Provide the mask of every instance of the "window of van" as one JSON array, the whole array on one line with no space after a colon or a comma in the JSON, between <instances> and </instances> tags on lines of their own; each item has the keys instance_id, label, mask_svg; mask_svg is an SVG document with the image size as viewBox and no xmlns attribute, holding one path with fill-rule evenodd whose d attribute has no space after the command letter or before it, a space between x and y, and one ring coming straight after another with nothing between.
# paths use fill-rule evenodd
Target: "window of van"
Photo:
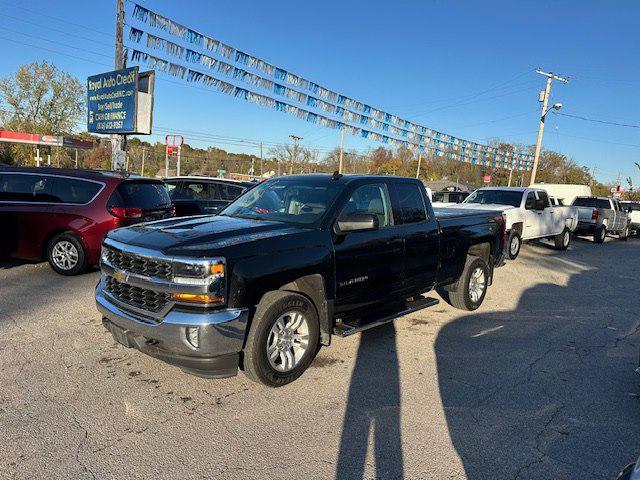
<instances>
[{"instance_id":1,"label":"window of van","mask_svg":"<svg viewBox=\"0 0 640 480\"><path fill-rule=\"evenodd\" d=\"M23 174L4 174L0 182L0 201L35 202L48 202L52 201L51 192L52 185L55 177L39 175Z\"/></svg>"}]
</instances>

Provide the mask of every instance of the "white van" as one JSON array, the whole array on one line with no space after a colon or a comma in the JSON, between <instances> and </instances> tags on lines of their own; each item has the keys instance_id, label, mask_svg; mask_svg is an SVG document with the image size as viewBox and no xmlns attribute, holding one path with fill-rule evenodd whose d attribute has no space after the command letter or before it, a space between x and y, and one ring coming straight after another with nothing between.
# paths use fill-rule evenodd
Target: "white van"
<instances>
[{"instance_id":1,"label":"white van","mask_svg":"<svg viewBox=\"0 0 640 480\"><path fill-rule=\"evenodd\" d=\"M583 196L592 197L591 189L588 185L568 184L558 184L536 183L530 186L530 188L544 189L549 195L554 197L563 201L564 205L571 205L576 197Z\"/></svg>"}]
</instances>

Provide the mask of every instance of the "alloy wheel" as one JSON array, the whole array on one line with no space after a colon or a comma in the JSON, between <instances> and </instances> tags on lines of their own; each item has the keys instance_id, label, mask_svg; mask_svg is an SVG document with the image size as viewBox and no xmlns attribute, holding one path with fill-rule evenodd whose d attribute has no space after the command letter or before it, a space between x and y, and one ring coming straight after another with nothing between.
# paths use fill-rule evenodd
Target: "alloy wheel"
<instances>
[{"instance_id":1,"label":"alloy wheel","mask_svg":"<svg viewBox=\"0 0 640 480\"><path fill-rule=\"evenodd\" d=\"M485 273L483 269L478 267L473 270L470 278L469 285L469 294L470 298L473 303L477 303L482 296L486 287L486 280Z\"/></svg>"},{"instance_id":2,"label":"alloy wheel","mask_svg":"<svg viewBox=\"0 0 640 480\"><path fill-rule=\"evenodd\" d=\"M75 245L69 241L63 240L56 243L52 249L51 258L55 265L62 270L72 270L77 265L79 257L79 253Z\"/></svg>"},{"instance_id":3,"label":"alloy wheel","mask_svg":"<svg viewBox=\"0 0 640 480\"><path fill-rule=\"evenodd\" d=\"M272 368L279 372L285 373L294 369L301 361L308 349L309 345L309 326L308 321L305 315L298 311L288 311L280 316L276 321L272 327L267 338L267 354L269 362Z\"/></svg>"}]
</instances>

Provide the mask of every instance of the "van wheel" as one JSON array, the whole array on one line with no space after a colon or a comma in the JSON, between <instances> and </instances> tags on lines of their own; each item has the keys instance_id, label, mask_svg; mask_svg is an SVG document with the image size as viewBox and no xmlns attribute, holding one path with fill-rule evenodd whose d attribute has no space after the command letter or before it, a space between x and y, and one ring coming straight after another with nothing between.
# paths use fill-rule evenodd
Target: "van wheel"
<instances>
[{"instance_id":1,"label":"van wheel","mask_svg":"<svg viewBox=\"0 0 640 480\"><path fill-rule=\"evenodd\" d=\"M570 232L566 227L563 232L559 234L554 237L555 247L560 250L566 250L569 246L571 237Z\"/></svg>"},{"instance_id":2,"label":"van wheel","mask_svg":"<svg viewBox=\"0 0 640 480\"><path fill-rule=\"evenodd\" d=\"M49 243L47 250L47 258L49 263L53 270L62 275L71 276L80 274L85 272L87 268L86 252L83 245L77 237L70 233L62 233L54 237Z\"/></svg>"},{"instance_id":3,"label":"van wheel","mask_svg":"<svg viewBox=\"0 0 640 480\"><path fill-rule=\"evenodd\" d=\"M601 228L595 231L594 236L594 242L597 243L604 243L604 242L606 238L606 228L607 227L603 226Z\"/></svg>"},{"instance_id":4,"label":"van wheel","mask_svg":"<svg viewBox=\"0 0 640 480\"><path fill-rule=\"evenodd\" d=\"M620 232L619 238L620 240L627 241L627 240L629 236L629 228L627 225L621 233Z\"/></svg>"},{"instance_id":5,"label":"van wheel","mask_svg":"<svg viewBox=\"0 0 640 480\"><path fill-rule=\"evenodd\" d=\"M318 350L319 340L319 322L315 307L306 297L295 293L283 291L274 291L266 294L259 304L253 317L244 352L244 373L252 380L270 387L279 387L294 381L306 370L313 360Z\"/></svg>"},{"instance_id":6,"label":"van wheel","mask_svg":"<svg viewBox=\"0 0 640 480\"><path fill-rule=\"evenodd\" d=\"M508 253L509 259L513 260L517 258L520 250L522 241L520 235L516 232L512 231L509 238Z\"/></svg>"},{"instance_id":7,"label":"van wheel","mask_svg":"<svg viewBox=\"0 0 640 480\"><path fill-rule=\"evenodd\" d=\"M437 291L444 301L454 307L462 310L471 311L477 309L482 303L486 294L489 276L489 269L485 261L479 257L469 256L466 261L465 267L461 276L456 283L452 284L448 289L438 288Z\"/></svg>"}]
</instances>

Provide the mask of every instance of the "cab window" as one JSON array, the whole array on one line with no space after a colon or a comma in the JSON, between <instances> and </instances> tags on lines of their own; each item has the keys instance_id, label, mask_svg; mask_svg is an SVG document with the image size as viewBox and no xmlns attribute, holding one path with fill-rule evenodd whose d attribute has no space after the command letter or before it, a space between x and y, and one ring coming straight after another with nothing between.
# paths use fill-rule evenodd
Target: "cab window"
<instances>
[{"instance_id":1,"label":"cab window","mask_svg":"<svg viewBox=\"0 0 640 480\"><path fill-rule=\"evenodd\" d=\"M400 218L403 224L419 223L427 220L427 216L424 200L422 194L418 185L411 183L398 183L393 185L396 197L396 202L399 208Z\"/></svg>"},{"instance_id":2,"label":"cab window","mask_svg":"<svg viewBox=\"0 0 640 480\"><path fill-rule=\"evenodd\" d=\"M383 182L379 184L371 184L358 187L353 193L347 202L340 214L339 219L343 219L352 214L370 214L375 215L378 219L378 226L381 228L394 225L394 221L392 212L390 199L387 187Z\"/></svg>"}]
</instances>

